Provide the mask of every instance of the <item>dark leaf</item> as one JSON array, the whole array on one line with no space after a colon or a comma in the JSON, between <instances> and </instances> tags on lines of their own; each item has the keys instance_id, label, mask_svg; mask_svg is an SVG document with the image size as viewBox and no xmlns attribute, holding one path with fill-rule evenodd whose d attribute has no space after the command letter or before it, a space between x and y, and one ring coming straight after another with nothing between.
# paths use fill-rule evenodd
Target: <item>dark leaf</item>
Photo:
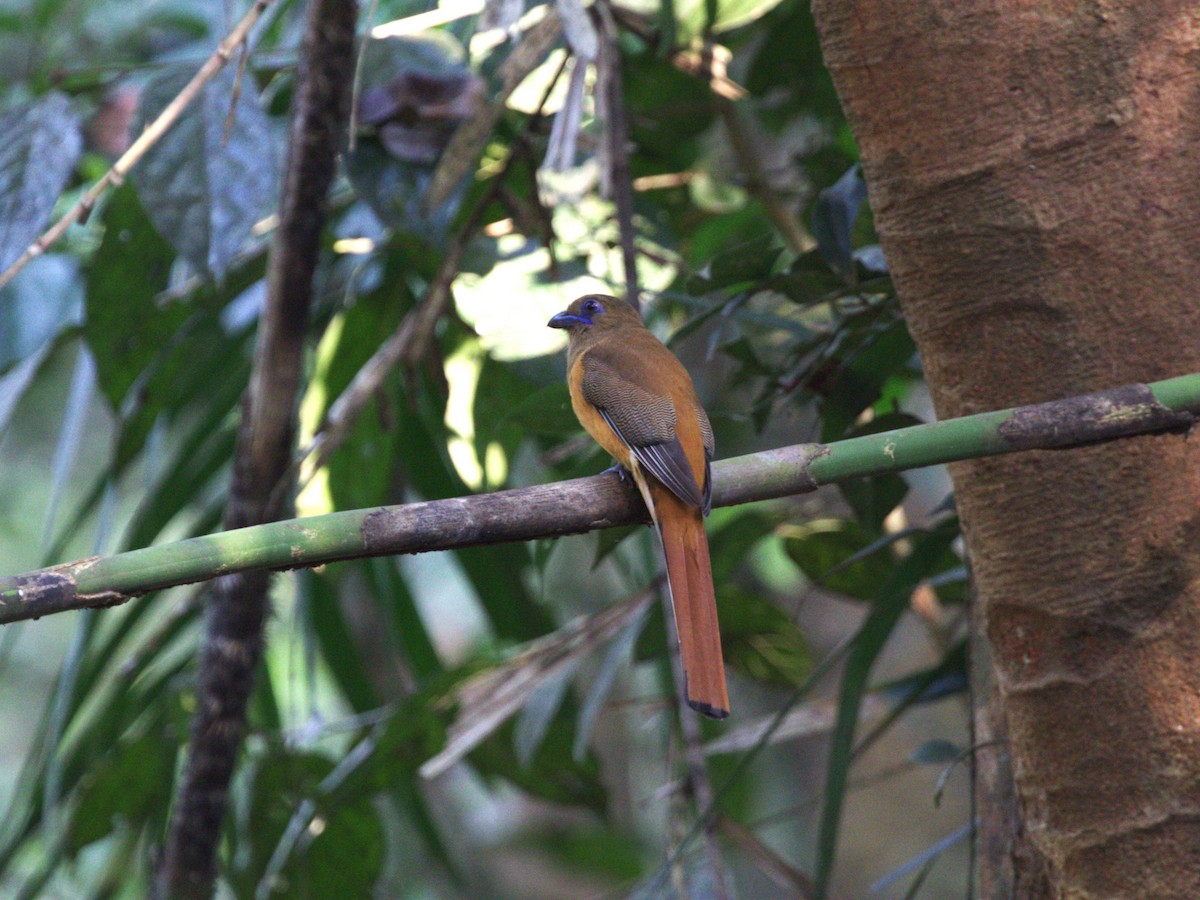
<instances>
[{"instance_id":1,"label":"dark leaf","mask_svg":"<svg viewBox=\"0 0 1200 900\"><path fill-rule=\"evenodd\" d=\"M430 32L417 36L395 37L367 43L362 106L363 122L375 128L375 134L361 137L345 162L350 181L380 219L424 241L437 243L443 238L465 194L467 184L460 185L449 202L439 204L435 210L426 209L425 196L433 177L433 166L462 117L476 106L474 99L482 89L479 79L466 67L463 47L447 32Z\"/></svg>"},{"instance_id":2,"label":"dark leaf","mask_svg":"<svg viewBox=\"0 0 1200 900\"><path fill-rule=\"evenodd\" d=\"M261 760L254 770L245 830L238 836L249 852L245 864L236 870L233 879L245 896L252 896L295 812L306 799L318 799L311 822L270 888L269 896L316 898L338 896L370 896L382 869L385 849L384 830L375 806L367 797L326 806L319 802L319 785L334 767L332 762L319 754L278 752Z\"/></svg>"},{"instance_id":3,"label":"dark leaf","mask_svg":"<svg viewBox=\"0 0 1200 900\"><path fill-rule=\"evenodd\" d=\"M821 383L822 401L822 442L841 440L854 425L861 413L879 401L886 387L902 384L912 375L908 365L915 353L915 346L902 320L896 320L870 332L852 347L834 371Z\"/></svg>"},{"instance_id":4,"label":"dark leaf","mask_svg":"<svg viewBox=\"0 0 1200 900\"><path fill-rule=\"evenodd\" d=\"M808 305L827 300L845 291L847 286L843 277L832 268L820 251L812 250L798 256L785 272L775 275L763 285L778 292L799 304Z\"/></svg>"},{"instance_id":5,"label":"dark leaf","mask_svg":"<svg viewBox=\"0 0 1200 900\"><path fill-rule=\"evenodd\" d=\"M151 147L133 174L134 182L157 229L199 273L209 272L220 280L250 235L252 226L270 210L277 189L276 159L270 122L258 102L253 78L246 78L233 104L235 72L232 66L213 79L160 141ZM191 67L171 68L155 76L144 88L134 129L136 134L175 97L195 73ZM233 108L231 127L227 127L231 104Z\"/></svg>"},{"instance_id":6,"label":"dark leaf","mask_svg":"<svg viewBox=\"0 0 1200 900\"><path fill-rule=\"evenodd\" d=\"M942 764L951 762L959 758L963 749L951 741L943 739L931 739L922 743L911 752L909 756L910 761L921 764Z\"/></svg>"},{"instance_id":7,"label":"dark leaf","mask_svg":"<svg viewBox=\"0 0 1200 900\"><path fill-rule=\"evenodd\" d=\"M714 256L702 270L688 282L688 290L694 293L703 293L758 281L770 274L783 251L782 247L776 245L776 237L772 234L767 234L744 243L724 250Z\"/></svg>"},{"instance_id":8,"label":"dark leaf","mask_svg":"<svg viewBox=\"0 0 1200 900\"><path fill-rule=\"evenodd\" d=\"M71 110L69 99L61 93L51 92L34 102L9 111L0 118L0 133L5 137L0 143L0 271L7 269L37 237L46 225L56 203L82 151L82 141L78 119Z\"/></svg>"},{"instance_id":9,"label":"dark leaf","mask_svg":"<svg viewBox=\"0 0 1200 900\"><path fill-rule=\"evenodd\" d=\"M812 230L822 256L837 270L848 276L852 273L854 261L851 232L861 207L867 196L867 189L859 168L856 164L848 170L834 185L820 192L812 216Z\"/></svg>"}]
</instances>

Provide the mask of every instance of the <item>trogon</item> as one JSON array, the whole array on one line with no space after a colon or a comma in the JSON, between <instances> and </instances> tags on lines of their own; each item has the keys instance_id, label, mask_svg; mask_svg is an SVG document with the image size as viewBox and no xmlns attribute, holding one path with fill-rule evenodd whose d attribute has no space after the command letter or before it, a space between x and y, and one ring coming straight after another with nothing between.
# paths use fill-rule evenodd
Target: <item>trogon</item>
<instances>
[{"instance_id":1,"label":"trogon","mask_svg":"<svg viewBox=\"0 0 1200 900\"><path fill-rule=\"evenodd\" d=\"M568 331L568 383L573 409L587 432L631 474L655 522L662 542L685 676L687 701L695 710L719 719L728 715L729 708L710 559L703 519L711 509L711 462L714 452L713 432L687 371L675 356L644 326L636 309L625 301L606 295L587 295L576 300L547 324Z\"/></svg>"}]
</instances>

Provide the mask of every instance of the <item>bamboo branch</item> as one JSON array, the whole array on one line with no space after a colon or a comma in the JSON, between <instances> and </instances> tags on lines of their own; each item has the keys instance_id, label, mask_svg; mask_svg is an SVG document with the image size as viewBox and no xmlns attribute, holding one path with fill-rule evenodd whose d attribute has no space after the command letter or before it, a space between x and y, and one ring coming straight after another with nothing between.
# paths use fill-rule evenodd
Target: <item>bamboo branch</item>
<instances>
[{"instance_id":1,"label":"bamboo branch","mask_svg":"<svg viewBox=\"0 0 1200 900\"><path fill-rule=\"evenodd\" d=\"M154 590L211 579L236 572L311 567L338 560L450 549L563 535L649 521L636 492L610 473L569 481L458 498L335 513L239 529L100 558L90 558L0 579L0 625L69 610L116 605ZM1149 433L1188 430L1200 408L1200 373L1149 384L1130 385L1072 398L909 427L828 444L794 445L713 463L713 505L719 507L790 496L836 482L962 460L1021 451L1063 449Z\"/></svg>"},{"instance_id":2,"label":"bamboo branch","mask_svg":"<svg viewBox=\"0 0 1200 900\"><path fill-rule=\"evenodd\" d=\"M250 30L273 0L257 0L251 8L180 92L113 165L54 225L32 243L13 264L0 274L0 289L33 259L42 254L62 236L70 226L78 221L85 221L100 196L112 185L121 185L125 176L140 160L147 150L161 138L199 94L205 85L229 62L235 49L245 41Z\"/></svg>"}]
</instances>

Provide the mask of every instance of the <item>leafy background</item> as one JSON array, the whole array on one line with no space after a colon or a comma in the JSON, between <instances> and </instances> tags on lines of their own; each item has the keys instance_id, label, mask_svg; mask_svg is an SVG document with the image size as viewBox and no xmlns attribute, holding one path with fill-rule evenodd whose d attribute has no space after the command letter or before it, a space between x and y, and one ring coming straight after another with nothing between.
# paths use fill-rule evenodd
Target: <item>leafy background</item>
<instances>
[{"instance_id":1,"label":"leafy background","mask_svg":"<svg viewBox=\"0 0 1200 900\"><path fill-rule=\"evenodd\" d=\"M713 511L709 528L735 717L681 731L667 658L655 546L647 528L427 556L344 563L277 577L267 657L221 851L221 884L235 896L600 896L712 891L719 874L694 824L706 812L726 876L742 897L795 896L816 884L838 896L964 896L969 881L963 566L946 476L935 471L878 477L795 499ZM271 236L303 4L282 2L255 29L243 77L227 69L92 215L0 292L0 572L204 534L219 523ZM807 3L791 0L666 1L616 7L634 194L634 229L647 321L689 365L714 424L720 456L894 428L930 417L919 368L875 238L853 142L822 61ZM297 499L298 514L454 496L593 473L609 464L573 421L563 382L562 337L543 323L580 292L623 290L618 220L600 188L602 122L588 101L572 167L539 172L570 69L560 41L506 102L465 174L433 210L423 202L452 126L413 101L390 119L364 121L333 194L333 216L321 258L300 427L305 440L374 350L419 306L449 264L453 299L424 356L395 369ZM124 606L6 627L0 635L0 889L7 896L143 896L161 843L192 709L202 589L162 591ZM0 13L0 267L8 264L102 172L133 133L172 97L241 13L228 4L37 0ZM419 35L370 43L360 94L364 103L416 74L457 98L494 91L512 48L474 16ZM746 94L734 102L671 61L704 35L730 49L729 76ZM466 726L502 701L509 714L469 745ZM382 0L375 22L422 13L426 4ZM700 758L716 804L698 804L691 758Z\"/></svg>"}]
</instances>

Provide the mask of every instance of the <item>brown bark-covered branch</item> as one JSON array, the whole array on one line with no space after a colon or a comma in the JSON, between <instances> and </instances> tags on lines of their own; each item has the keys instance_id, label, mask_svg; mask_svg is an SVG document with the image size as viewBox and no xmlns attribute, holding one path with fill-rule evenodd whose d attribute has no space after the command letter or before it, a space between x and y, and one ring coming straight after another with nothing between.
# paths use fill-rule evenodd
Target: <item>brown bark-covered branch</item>
<instances>
[{"instance_id":1,"label":"brown bark-covered branch","mask_svg":"<svg viewBox=\"0 0 1200 900\"><path fill-rule=\"evenodd\" d=\"M284 512L272 489L289 466L306 331L320 235L326 219L328 194L347 117L357 11L355 0L314 0L308 11L292 116L280 218L269 261L267 302L260 321L254 365L245 398L225 523L228 530L271 521ZM270 574L260 571L229 575L215 582L197 685L197 704L187 765L173 815L157 887L162 897L209 897L213 889L216 848L226 810L229 786L246 727L245 711L261 654Z\"/></svg>"}]
</instances>

